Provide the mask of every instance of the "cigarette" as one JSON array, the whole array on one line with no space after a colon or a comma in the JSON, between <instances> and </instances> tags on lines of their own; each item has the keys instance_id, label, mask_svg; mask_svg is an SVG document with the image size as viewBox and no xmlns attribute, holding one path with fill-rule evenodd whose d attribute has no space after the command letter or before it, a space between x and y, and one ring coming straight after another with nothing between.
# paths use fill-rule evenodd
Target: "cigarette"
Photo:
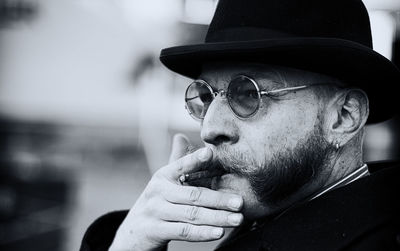
<instances>
[{"instance_id":1,"label":"cigarette","mask_svg":"<svg viewBox=\"0 0 400 251\"><path fill-rule=\"evenodd\" d=\"M227 172L220 169L214 169L212 170L208 170L202 171L186 174L184 174L179 177L179 181L182 183L185 182L189 182L201 179L210 178L217 176L220 176Z\"/></svg>"}]
</instances>

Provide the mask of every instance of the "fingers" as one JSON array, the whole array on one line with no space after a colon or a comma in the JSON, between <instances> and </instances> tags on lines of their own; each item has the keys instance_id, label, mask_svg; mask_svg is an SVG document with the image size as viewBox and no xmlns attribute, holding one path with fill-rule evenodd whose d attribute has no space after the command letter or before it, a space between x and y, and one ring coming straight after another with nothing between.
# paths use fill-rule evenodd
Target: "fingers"
<instances>
[{"instance_id":1,"label":"fingers","mask_svg":"<svg viewBox=\"0 0 400 251\"><path fill-rule=\"evenodd\" d=\"M181 134L175 134L172 141L172 149L168 163L171 163L184 156L189 153L192 147L190 143L188 138L185 135Z\"/></svg>"},{"instance_id":2,"label":"fingers","mask_svg":"<svg viewBox=\"0 0 400 251\"><path fill-rule=\"evenodd\" d=\"M124 220L116 234L113 245L122 247L126 250L153 250L165 245L171 240L200 241L210 241L220 239L224 233L223 226L238 226L244 218L239 212L243 205L243 200L240 196L211 190L205 188L181 185L178 180L181 175L195 172L206 169L214 153L208 148L200 149L187 155L190 145L186 137L182 135L176 135L173 140L173 147L169 164L161 168L155 173L143 192Z\"/></svg>"},{"instance_id":3,"label":"fingers","mask_svg":"<svg viewBox=\"0 0 400 251\"><path fill-rule=\"evenodd\" d=\"M221 192L212 190L207 188L188 186L171 185L168 189L163 189L162 196L168 201L175 204L182 204L205 207L210 208L226 210L238 212L242 208L243 204L243 198L238 195Z\"/></svg>"},{"instance_id":4,"label":"fingers","mask_svg":"<svg viewBox=\"0 0 400 251\"><path fill-rule=\"evenodd\" d=\"M204 225L222 227L234 227L238 226L242 223L243 219L243 215L240 213L233 213L228 211L222 210L217 210L195 206L182 205L176 204L169 204L165 206L165 210L160 211L160 218L165 221L184 222L193 224L198 225Z\"/></svg>"},{"instance_id":5,"label":"fingers","mask_svg":"<svg viewBox=\"0 0 400 251\"><path fill-rule=\"evenodd\" d=\"M198 241L196 242L205 241L210 241L219 239L223 236L224 232L223 228L219 227L205 226L199 226L187 223L175 222L165 222L158 225L160 231L164 234L163 238L171 240Z\"/></svg>"},{"instance_id":6,"label":"fingers","mask_svg":"<svg viewBox=\"0 0 400 251\"><path fill-rule=\"evenodd\" d=\"M191 173L196 171L203 170L207 168L207 164L212 158L213 154L210 148L202 148L175 161L171 163L163 168L159 170L158 174L161 174L170 179L178 183L178 178L183 174Z\"/></svg>"}]
</instances>

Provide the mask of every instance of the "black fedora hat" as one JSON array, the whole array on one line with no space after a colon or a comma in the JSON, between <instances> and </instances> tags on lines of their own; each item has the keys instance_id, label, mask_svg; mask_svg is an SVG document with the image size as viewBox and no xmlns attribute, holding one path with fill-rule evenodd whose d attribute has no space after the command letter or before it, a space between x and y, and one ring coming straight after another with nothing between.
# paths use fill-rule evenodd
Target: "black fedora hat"
<instances>
[{"instance_id":1,"label":"black fedora hat","mask_svg":"<svg viewBox=\"0 0 400 251\"><path fill-rule=\"evenodd\" d=\"M390 118L397 112L395 101L397 97L395 90L400 81L400 71L393 63L372 49L372 43L369 19L367 11L361 0L220 0L206 36L204 43L200 44L172 47L161 50L160 61L171 70L190 78L197 78L201 72L203 63L215 61L244 61L280 65L326 74L335 77L352 86L356 86L366 91L370 101L370 115L367 123L380 122Z\"/></svg>"}]
</instances>

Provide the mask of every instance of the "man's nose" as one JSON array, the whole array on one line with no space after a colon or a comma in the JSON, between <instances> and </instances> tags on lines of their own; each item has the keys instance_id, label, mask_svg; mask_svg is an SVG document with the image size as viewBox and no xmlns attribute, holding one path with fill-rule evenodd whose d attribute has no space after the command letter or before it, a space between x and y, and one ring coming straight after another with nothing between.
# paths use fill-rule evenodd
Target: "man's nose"
<instances>
[{"instance_id":1,"label":"man's nose","mask_svg":"<svg viewBox=\"0 0 400 251\"><path fill-rule=\"evenodd\" d=\"M217 146L223 144L233 144L237 142L239 138L237 124L235 123L236 117L230 109L226 99L218 95L213 101L210 105L203 120L202 124L201 133L201 137L204 142L210 144Z\"/></svg>"}]
</instances>

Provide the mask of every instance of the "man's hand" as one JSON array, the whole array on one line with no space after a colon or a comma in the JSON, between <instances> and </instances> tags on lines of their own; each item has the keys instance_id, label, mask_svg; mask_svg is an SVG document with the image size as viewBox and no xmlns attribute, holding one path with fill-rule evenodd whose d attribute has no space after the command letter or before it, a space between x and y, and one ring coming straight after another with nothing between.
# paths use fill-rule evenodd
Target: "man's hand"
<instances>
[{"instance_id":1,"label":"man's hand","mask_svg":"<svg viewBox=\"0 0 400 251\"><path fill-rule=\"evenodd\" d=\"M173 148L169 164L161 168L155 173L145 189L130 211L118 230L110 250L155 250L165 246L171 240L180 240L197 242L217 240L223 236L224 232L222 227L237 226L242 222L244 216L238 212L243 204L243 200L240 196L216 191L205 188L181 185L179 179L180 175L198 171L204 168L212 158L212 151L206 147L182 157L187 151L189 144L186 138L182 135L174 136Z\"/></svg>"}]
</instances>

